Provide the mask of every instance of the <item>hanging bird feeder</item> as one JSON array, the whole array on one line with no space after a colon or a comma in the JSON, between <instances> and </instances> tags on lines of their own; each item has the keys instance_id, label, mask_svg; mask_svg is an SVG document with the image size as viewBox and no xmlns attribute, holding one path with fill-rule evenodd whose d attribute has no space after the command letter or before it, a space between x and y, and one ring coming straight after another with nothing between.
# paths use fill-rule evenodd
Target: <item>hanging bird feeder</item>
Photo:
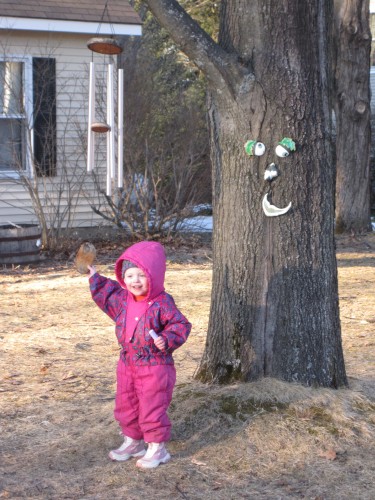
<instances>
[{"instance_id":1,"label":"hanging bird feeder","mask_svg":"<svg viewBox=\"0 0 375 500\"><path fill-rule=\"evenodd\" d=\"M115 106L114 67L112 56L117 56L123 51L122 47L114 37L99 37L100 26L106 12L109 19L108 6L108 0L107 0L97 34L87 42L87 47L94 53L105 56L101 64L105 65L107 56L109 60L107 66L106 98L107 104L105 117L96 118L96 71L94 57L90 63L89 91L88 130L87 172L91 172L94 167L95 141L95 134L107 134L107 184L106 195L112 196L112 184L116 176L115 159L115 144L116 140L115 133ZM117 187L123 188L123 98L124 80L123 69L118 69L118 98L117 102L118 110L117 139L118 147L117 170Z\"/></svg>"},{"instance_id":2,"label":"hanging bird feeder","mask_svg":"<svg viewBox=\"0 0 375 500\"><path fill-rule=\"evenodd\" d=\"M119 55L123 50L120 44L113 38L96 37L90 39L87 43L87 47L92 51L98 53L106 55Z\"/></svg>"}]
</instances>

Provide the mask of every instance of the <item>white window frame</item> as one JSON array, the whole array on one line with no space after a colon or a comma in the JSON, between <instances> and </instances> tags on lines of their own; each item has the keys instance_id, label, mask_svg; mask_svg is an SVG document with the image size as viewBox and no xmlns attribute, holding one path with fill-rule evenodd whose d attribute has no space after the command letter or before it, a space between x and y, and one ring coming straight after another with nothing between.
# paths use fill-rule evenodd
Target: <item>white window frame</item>
<instances>
[{"instance_id":1,"label":"white window frame","mask_svg":"<svg viewBox=\"0 0 375 500\"><path fill-rule=\"evenodd\" d=\"M31 178L33 177L32 160L33 150L33 112L33 75L32 56L25 56L11 55L7 56L1 55L0 60L2 62L22 62L24 66L22 86L24 105L24 115L26 132L24 137L25 143L24 145L25 149L25 163L22 175L25 175ZM20 172L16 170L10 170L6 171L0 171L0 180L5 179L19 179L21 176ZM0 120L4 118L22 118L22 115L12 115L0 113Z\"/></svg>"}]
</instances>

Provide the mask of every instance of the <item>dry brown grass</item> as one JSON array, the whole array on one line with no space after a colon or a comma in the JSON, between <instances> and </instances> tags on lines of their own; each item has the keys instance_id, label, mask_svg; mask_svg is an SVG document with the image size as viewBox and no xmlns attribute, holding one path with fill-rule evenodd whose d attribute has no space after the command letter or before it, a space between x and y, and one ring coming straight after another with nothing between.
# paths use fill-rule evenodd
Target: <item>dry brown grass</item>
<instances>
[{"instance_id":1,"label":"dry brown grass","mask_svg":"<svg viewBox=\"0 0 375 500\"><path fill-rule=\"evenodd\" d=\"M173 460L167 465L146 473L135 468L133 460L119 465L107 460L107 451L121 442L112 416L117 348L111 322L92 302L89 296L86 279L75 272L70 262L45 264L36 269L21 268L0 271L1 302L0 443L0 498L71 499L249 499L282 499L286 498L371 500L375 498L374 432L375 426L375 236L370 234L367 238L338 240L341 311L345 357L350 386L341 390L312 389L268 379L253 383L222 387L201 385L192 378L204 347L209 308L211 273L209 248L198 248L190 252L183 248L171 254L166 286L194 325L190 340L175 355L178 379L170 413L173 423L173 438L169 445ZM99 257L99 270L113 276L113 257L103 250Z\"/></svg>"}]
</instances>

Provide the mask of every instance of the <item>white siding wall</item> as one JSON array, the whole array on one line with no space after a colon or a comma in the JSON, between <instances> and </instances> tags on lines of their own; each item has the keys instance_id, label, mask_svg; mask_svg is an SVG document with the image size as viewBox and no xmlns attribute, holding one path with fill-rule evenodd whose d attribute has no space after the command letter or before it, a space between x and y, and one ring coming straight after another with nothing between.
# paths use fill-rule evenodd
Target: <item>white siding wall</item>
<instances>
[{"instance_id":1,"label":"white siding wall","mask_svg":"<svg viewBox=\"0 0 375 500\"><path fill-rule=\"evenodd\" d=\"M89 204L97 201L99 196L94 187L92 175L86 173L87 110L88 96L88 72L89 64L93 57L96 64L109 63L108 57L92 53L87 47L87 41L90 37L86 35L77 35L12 31L14 32L0 32L0 53L8 55L29 55L35 57L52 57L56 59L57 125L57 176L49 178L44 186L39 178L39 190L46 211L52 222L54 213L60 205L60 213L71 202L70 216L73 221L70 227L85 227L94 226L105 221L92 211ZM9 221L19 224L37 222L29 194L21 182L6 180L0 178L0 224L5 224ZM100 186L105 190L105 139L102 138L97 155L97 171L101 178ZM104 66L97 72L104 76ZM68 217L62 226L66 228ZM63 187L63 194L59 193Z\"/></svg>"}]
</instances>

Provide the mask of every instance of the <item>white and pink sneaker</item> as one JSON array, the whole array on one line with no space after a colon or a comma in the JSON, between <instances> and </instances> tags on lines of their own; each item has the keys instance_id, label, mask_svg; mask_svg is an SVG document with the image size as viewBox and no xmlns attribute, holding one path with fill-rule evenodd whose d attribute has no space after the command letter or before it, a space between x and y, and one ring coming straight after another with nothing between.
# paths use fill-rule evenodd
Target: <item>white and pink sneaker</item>
<instances>
[{"instance_id":1,"label":"white and pink sneaker","mask_svg":"<svg viewBox=\"0 0 375 500\"><path fill-rule=\"evenodd\" d=\"M168 452L165 447L164 443L149 443L147 451L143 458L141 458L136 462L136 466L142 468L147 469L154 468L158 466L162 463L163 464L167 463L171 458L170 454Z\"/></svg>"},{"instance_id":2,"label":"white and pink sneaker","mask_svg":"<svg viewBox=\"0 0 375 500\"><path fill-rule=\"evenodd\" d=\"M146 451L144 445L144 440L135 440L129 437L124 436L124 441L122 445L118 449L110 451L109 458L114 461L125 461L133 457L141 457L145 455Z\"/></svg>"}]
</instances>

